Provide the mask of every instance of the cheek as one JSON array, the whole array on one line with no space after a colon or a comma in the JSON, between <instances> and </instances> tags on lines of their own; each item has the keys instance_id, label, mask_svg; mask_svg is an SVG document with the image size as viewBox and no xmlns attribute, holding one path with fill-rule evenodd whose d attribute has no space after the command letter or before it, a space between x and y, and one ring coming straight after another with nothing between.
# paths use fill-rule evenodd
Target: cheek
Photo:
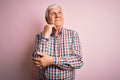
<instances>
[{"instance_id":1,"label":"cheek","mask_svg":"<svg viewBox=\"0 0 120 80\"><path fill-rule=\"evenodd\" d=\"M55 21L55 17L51 17L50 20L51 21Z\"/></svg>"},{"instance_id":2,"label":"cheek","mask_svg":"<svg viewBox=\"0 0 120 80\"><path fill-rule=\"evenodd\" d=\"M48 18L47 21L50 25L51 24L54 22L54 19L50 18Z\"/></svg>"}]
</instances>

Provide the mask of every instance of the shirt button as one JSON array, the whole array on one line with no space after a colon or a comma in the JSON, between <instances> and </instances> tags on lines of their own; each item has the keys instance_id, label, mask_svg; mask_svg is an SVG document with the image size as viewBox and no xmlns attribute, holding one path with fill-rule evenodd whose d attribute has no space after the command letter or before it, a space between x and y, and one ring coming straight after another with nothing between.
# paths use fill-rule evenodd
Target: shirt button
<instances>
[{"instance_id":1,"label":"shirt button","mask_svg":"<svg viewBox=\"0 0 120 80\"><path fill-rule=\"evenodd\" d=\"M58 76L57 76L59 80L60 78L59 74Z\"/></svg>"}]
</instances>

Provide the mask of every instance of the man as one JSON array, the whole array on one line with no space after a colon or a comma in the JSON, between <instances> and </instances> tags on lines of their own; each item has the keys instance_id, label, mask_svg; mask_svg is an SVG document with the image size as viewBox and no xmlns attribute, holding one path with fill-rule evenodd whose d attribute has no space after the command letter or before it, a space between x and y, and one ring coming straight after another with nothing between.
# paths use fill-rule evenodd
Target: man
<instances>
[{"instance_id":1,"label":"man","mask_svg":"<svg viewBox=\"0 0 120 80\"><path fill-rule=\"evenodd\" d=\"M75 78L75 69L77 69L81 67L83 63L82 59L80 43L79 39L79 35L75 31L64 28L63 27L64 19L62 9L59 5L54 4L49 6L48 7L46 11L45 16L47 24L48 25L45 25L43 32L42 31L38 37L36 45L37 46L36 49L37 50L36 53L41 57L34 57L33 60L34 64L40 69L39 74L39 79L42 80L74 80Z\"/></svg>"}]
</instances>

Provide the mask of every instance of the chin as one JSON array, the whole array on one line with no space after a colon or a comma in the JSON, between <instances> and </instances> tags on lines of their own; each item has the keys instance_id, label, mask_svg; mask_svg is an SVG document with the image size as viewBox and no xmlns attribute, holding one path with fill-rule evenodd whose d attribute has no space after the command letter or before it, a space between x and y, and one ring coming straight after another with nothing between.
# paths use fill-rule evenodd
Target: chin
<instances>
[{"instance_id":1,"label":"chin","mask_svg":"<svg viewBox=\"0 0 120 80\"><path fill-rule=\"evenodd\" d=\"M62 27L63 25L63 23L56 23L55 25L59 27Z\"/></svg>"},{"instance_id":2,"label":"chin","mask_svg":"<svg viewBox=\"0 0 120 80\"><path fill-rule=\"evenodd\" d=\"M55 23L55 26L60 28L60 27L64 26L62 24L58 24L56 25Z\"/></svg>"}]
</instances>

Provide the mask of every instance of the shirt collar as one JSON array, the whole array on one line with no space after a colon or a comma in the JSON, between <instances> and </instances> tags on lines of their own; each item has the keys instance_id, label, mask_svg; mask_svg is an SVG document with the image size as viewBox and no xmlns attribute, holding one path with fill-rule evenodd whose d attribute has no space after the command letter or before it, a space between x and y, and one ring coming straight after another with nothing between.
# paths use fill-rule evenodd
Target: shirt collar
<instances>
[{"instance_id":1,"label":"shirt collar","mask_svg":"<svg viewBox=\"0 0 120 80\"><path fill-rule=\"evenodd\" d=\"M63 27L58 35L62 35L64 29ZM51 36L54 36L54 32L53 33L52 31Z\"/></svg>"}]
</instances>

